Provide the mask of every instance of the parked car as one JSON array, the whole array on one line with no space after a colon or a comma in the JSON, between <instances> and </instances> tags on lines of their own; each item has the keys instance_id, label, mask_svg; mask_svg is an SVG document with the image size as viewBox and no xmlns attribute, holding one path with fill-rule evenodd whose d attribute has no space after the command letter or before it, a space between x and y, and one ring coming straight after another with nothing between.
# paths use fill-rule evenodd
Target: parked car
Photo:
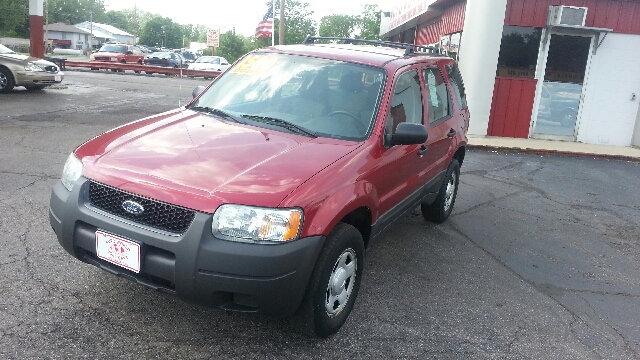
<instances>
[{"instance_id":1,"label":"parked car","mask_svg":"<svg viewBox=\"0 0 640 360\"><path fill-rule=\"evenodd\" d=\"M85 142L71 153L51 194L49 220L61 245L71 255L110 273L191 302L225 310L293 317L300 329L313 336L326 337L338 331L353 308L364 271L364 253L398 220L419 206L425 219L443 223L450 215L456 199L461 165L464 161L469 117L462 80L454 60L443 55L415 52L412 44L346 39L344 44L315 44L313 36L301 44L264 48L247 54L204 89L194 88L195 97L188 105L121 126Z\"/></svg>"},{"instance_id":2,"label":"parked car","mask_svg":"<svg viewBox=\"0 0 640 360\"><path fill-rule=\"evenodd\" d=\"M189 64L189 69L197 70L220 71L218 72L224 71L230 66L229 62L223 57L217 56L203 56L196 59L193 63Z\"/></svg>"},{"instance_id":3,"label":"parked car","mask_svg":"<svg viewBox=\"0 0 640 360\"><path fill-rule=\"evenodd\" d=\"M178 53L170 52L155 52L145 57L144 62L145 65L166 67L177 68L181 67L186 68L188 65L182 57ZM145 70L145 73L149 74L153 74L155 72L151 70Z\"/></svg>"},{"instance_id":4,"label":"parked car","mask_svg":"<svg viewBox=\"0 0 640 360\"><path fill-rule=\"evenodd\" d=\"M102 62L123 63L142 64L144 59L144 55L136 46L124 44L113 44L107 43L100 48L97 52L91 54L89 58L90 62ZM99 68L92 68L92 70L96 70ZM116 69L112 69L113 72L117 71Z\"/></svg>"},{"instance_id":5,"label":"parked car","mask_svg":"<svg viewBox=\"0 0 640 360\"><path fill-rule=\"evenodd\" d=\"M179 52L189 63L193 63L197 59L197 55L195 53L188 51L183 51L185 50Z\"/></svg>"},{"instance_id":6,"label":"parked car","mask_svg":"<svg viewBox=\"0 0 640 360\"><path fill-rule=\"evenodd\" d=\"M48 86L61 83L64 78L64 74L56 64L45 60L25 55L18 54L4 45L0 44L0 93L5 93L9 92L16 86L23 86L29 90L41 90Z\"/></svg>"}]
</instances>

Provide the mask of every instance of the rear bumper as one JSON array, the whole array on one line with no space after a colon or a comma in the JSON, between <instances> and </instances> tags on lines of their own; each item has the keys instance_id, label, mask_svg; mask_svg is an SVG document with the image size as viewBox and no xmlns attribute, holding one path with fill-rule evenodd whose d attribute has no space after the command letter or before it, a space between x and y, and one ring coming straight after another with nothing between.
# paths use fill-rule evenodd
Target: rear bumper
<instances>
[{"instance_id":1,"label":"rear bumper","mask_svg":"<svg viewBox=\"0 0 640 360\"><path fill-rule=\"evenodd\" d=\"M87 199L88 181L81 177L69 193L59 181L54 187L51 195L49 216L51 225L64 249L76 258L112 273L192 303L234 311L255 312L273 316L290 316L296 311L303 297L317 258L326 239L321 236L305 238L281 245L263 245L239 243L217 239L211 233L211 215L197 212L192 224L183 235L174 235L141 226L92 208ZM141 243L141 272L136 273L97 258L95 234L97 229Z\"/></svg>"}]
</instances>

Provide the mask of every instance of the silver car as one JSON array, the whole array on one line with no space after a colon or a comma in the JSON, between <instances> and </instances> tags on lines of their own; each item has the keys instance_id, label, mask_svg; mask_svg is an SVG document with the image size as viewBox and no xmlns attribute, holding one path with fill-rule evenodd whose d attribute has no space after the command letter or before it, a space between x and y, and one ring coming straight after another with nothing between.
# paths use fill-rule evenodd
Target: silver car
<instances>
[{"instance_id":1,"label":"silver car","mask_svg":"<svg viewBox=\"0 0 640 360\"><path fill-rule=\"evenodd\" d=\"M12 90L14 86L23 86L29 90L40 90L51 85L61 83L64 77L64 73L60 71L59 67L51 62L33 57L18 54L0 43L0 93L6 93Z\"/></svg>"}]
</instances>

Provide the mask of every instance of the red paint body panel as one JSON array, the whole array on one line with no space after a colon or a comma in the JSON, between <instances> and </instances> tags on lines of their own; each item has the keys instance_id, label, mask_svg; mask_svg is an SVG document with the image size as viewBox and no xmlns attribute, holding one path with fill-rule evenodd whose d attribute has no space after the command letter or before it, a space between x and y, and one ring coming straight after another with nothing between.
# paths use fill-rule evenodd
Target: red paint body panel
<instances>
[{"instance_id":1,"label":"red paint body panel","mask_svg":"<svg viewBox=\"0 0 640 360\"><path fill-rule=\"evenodd\" d=\"M103 138L95 139L78 149L77 154L81 156L89 146L99 151L83 157L84 175L100 182L137 194L205 212L212 213L223 203L235 203L274 207L278 206L284 197L317 172L356 148L358 143L321 138L313 139L227 122L186 110L151 126L144 126L144 122L139 123L140 127L128 129L129 133L107 144Z\"/></svg>"},{"instance_id":2,"label":"red paint body panel","mask_svg":"<svg viewBox=\"0 0 640 360\"><path fill-rule=\"evenodd\" d=\"M554 5L561 5L583 7L588 7L585 23L586 27L611 28L615 33L640 34L640 2L634 1L587 0L508 0L505 16L505 25L540 27L546 27L547 17L549 6Z\"/></svg>"},{"instance_id":3,"label":"red paint body panel","mask_svg":"<svg viewBox=\"0 0 640 360\"><path fill-rule=\"evenodd\" d=\"M519 78L496 77L493 97L487 134L490 136L496 136L520 138L528 138L530 121L533 108L537 80L533 79Z\"/></svg>"}]
</instances>

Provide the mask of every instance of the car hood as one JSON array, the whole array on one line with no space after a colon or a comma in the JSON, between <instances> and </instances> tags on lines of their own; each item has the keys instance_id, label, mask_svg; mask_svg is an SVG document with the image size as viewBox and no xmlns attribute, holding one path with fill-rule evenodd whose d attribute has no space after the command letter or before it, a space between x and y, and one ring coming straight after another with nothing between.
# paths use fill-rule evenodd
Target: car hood
<instances>
[{"instance_id":1,"label":"car hood","mask_svg":"<svg viewBox=\"0 0 640 360\"><path fill-rule=\"evenodd\" d=\"M122 53L108 52L97 52L92 54L95 56L108 56L113 57L118 56L122 56L126 55Z\"/></svg>"},{"instance_id":2,"label":"car hood","mask_svg":"<svg viewBox=\"0 0 640 360\"><path fill-rule=\"evenodd\" d=\"M274 207L279 205L283 199L309 178L359 146L360 143L324 138L311 138L229 122L188 110L180 110L163 114L121 127L91 140L75 151L84 164L83 176L117 188L151 198L209 213L213 213L221 203L235 203Z\"/></svg>"},{"instance_id":3,"label":"car hood","mask_svg":"<svg viewBox=\"0 0 640 360\"><path fill-rule=\"evenodd\" d=\"M39 65L46 66L56 65L48 61L38 58L30 56L18 54L0 54L0 59L7 60L14 63L18 64L20 63L25 64L29 62L37 63L35 64Z\"/></svg>"}]
</instances>

